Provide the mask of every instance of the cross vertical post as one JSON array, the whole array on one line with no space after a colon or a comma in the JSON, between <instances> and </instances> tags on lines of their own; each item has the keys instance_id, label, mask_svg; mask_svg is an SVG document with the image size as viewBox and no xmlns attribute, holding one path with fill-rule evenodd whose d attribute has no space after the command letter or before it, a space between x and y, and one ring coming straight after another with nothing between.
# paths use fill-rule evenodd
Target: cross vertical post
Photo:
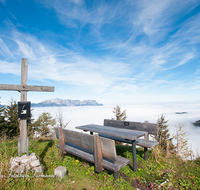
<instances>
[{"instance_id":1,"label":"cross vertical post","mask_svg":"<svg viewBox=\"0 0 200 190\"><path fill-rule=\"evenodd\" d=\"M20 119L20 153L24 153L27 152L27 120L26 118L24 119ZM27 81L28 67L28 60L22 58L21 63L21 86L27 85ZM21 91L21 102L27 102L27 91Z\"/></svg>"}]
</instances>

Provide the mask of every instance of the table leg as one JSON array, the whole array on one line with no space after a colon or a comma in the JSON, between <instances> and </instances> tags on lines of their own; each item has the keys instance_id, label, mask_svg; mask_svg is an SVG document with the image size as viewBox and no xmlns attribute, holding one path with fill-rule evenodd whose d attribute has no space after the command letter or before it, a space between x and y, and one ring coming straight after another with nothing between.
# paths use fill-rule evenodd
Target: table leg
<instances>
[{"instance_id":1,"label":"table leg","mask_svg":"<svg viewBox=\"0 0 200 190\"><path fill-rule=\"evenodd\" d=\"M147 162L148 159L148 150L145 146L144 148L144 157Z\"/></svg>"},{"instance_id":2,"label":"table leg","mask_svg":"<svg viewBox=\"0 0 200 190\"><path fill-rule=\"evenodd\" d=\"M133 163L133 171L137 171L137 165L136 152L136 142L134 139L132 142L132 149Z\"/></svg>"}]
</instances>

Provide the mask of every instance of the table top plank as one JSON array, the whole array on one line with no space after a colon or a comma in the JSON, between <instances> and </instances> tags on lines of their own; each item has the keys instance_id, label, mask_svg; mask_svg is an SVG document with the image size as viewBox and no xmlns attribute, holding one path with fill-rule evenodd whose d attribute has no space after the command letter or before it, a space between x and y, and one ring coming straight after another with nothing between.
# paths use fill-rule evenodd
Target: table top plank
<instances>
[{"instance_id":1,"label":"table top plank","mask_svg":"<svg viewBox=\"0 0 200 190\"><path fill-rule=\"evenodd\" d=\"M105 126L93 124L87 124L89 125L85 125L74 127L77 129L81 129L81 130L94 132L107 135L111 135L111 136L123 138L123 139L134 140L138 139L138 138L143 136L148 133L143 131L131 130L118 128Z\"/></svg>"}]
</instances>

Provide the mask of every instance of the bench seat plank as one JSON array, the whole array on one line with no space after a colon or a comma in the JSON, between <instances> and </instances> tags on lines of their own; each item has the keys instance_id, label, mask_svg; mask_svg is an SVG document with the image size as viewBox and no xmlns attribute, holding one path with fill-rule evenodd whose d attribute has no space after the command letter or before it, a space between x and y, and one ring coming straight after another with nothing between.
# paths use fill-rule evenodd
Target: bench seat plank
<instances>
[{"instance_id":1,"label":"bench seat plank","mask_svg":"<svg viewBox=\"0 0 200 190\"><path fill-rule=\"evenodd\" d=\"M157 145L160 144L156 141L153 141L141 139L137 139L136 141L136 145L148 148L153 148ZM122 138L110 136L109 135L99 134L100 137L108 138L111 139L125 143L131 144L132 142L131 140L127 140Z\"/></svg>"},{"instance_id":2,"label":"bench seat plank","mask_svg":"<svg viewBox=\"0 0 200 190\"><path fill-rule=\"evenodd\" d=\"M148 148L153 148L159 144L160 143L156 141L152 141L143 139L137 139L136 141L136 145Z\"/></svg>"},{"instance_id":3,"label":"bench seat plank","mask_svg":"<svg viewBox=\"0 0 200 190\"><path fill-rule=\"evenodd\" d=\"M75 145L69 143L65 143L64 149L66 152L81 158L88 161L92 163L95 163L94 152L92 152L88 150L81 148ZM102 166L107 169L111 171L116 172L120 170L122 168L128 164L130 164L131 160L123 157L117 156L116 155L116 160L115 162L107 158L103 157ZM56 146L59 148L59 145Z\"/></svg>"}]
</instances>

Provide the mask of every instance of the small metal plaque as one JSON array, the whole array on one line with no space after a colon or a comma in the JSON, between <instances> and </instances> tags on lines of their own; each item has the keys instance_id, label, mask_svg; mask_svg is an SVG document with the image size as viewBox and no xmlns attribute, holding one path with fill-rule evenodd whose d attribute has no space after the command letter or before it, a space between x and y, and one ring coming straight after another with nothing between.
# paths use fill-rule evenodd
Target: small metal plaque
<instances>
[{"instance_id":1,"label":"small metal plaque","mask_svg":"<svg viewBox=\"0 0 200 190\"><path fill-rule=\"evenodd\" d=\"M129 122L124 122L125 127L126 126L129 126Z\"/></svg>"},{"instance_id":2,"label":"small metal plaque","mask_svg":"<svg viewBox=\"0 0 200 190\"><path fill-rule=\"evenodd\" d=\"M31 116L30 109L30 102L18 102L18 118L25 119L26 119L26 118Z\"/></svg>"}]
</instances>

